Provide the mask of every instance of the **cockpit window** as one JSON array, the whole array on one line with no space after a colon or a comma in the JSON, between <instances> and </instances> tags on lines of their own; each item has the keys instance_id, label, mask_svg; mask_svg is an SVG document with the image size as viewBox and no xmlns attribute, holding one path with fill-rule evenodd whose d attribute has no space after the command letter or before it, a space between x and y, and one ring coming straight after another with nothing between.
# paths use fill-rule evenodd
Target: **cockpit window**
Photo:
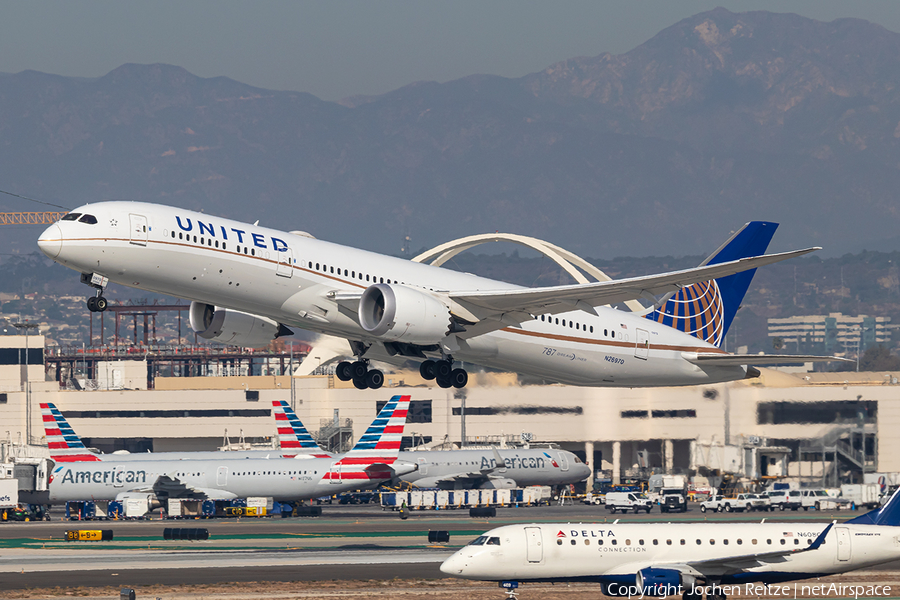
<instances>
[{"instance_id":1,"label":"cockpit window","mask_svg":"<svg viewBox=\"0 0 900 600\"><path fill-rule=\"evenodd\" d=\"M581 464L583 461L577 456L574 457L574 462L577 464Z\"/></svg>"},{"instance_id":2,"label":"cockpit window","mask_svg":"<svg viewBox=\"0 0 900 600\"><path fill-rule=\"evenodd\" d=\"M95 216L88 214L84 214L78 221L82 223L91 224L97 224L97 220Z\"/></svg>"},{"instance_id":3,"label":"cockpit window","mask_svg":"<svg viewBox=\"0 0 900 600\"><path fill-rule=\"evenodd\" d=\"M472 545L478 546L483 545L487 542L488 538L488 536L480 536L474 540L469 544Z\"/></svg>"},{"instance_id":4,"label":"cockpit window","mask_svg":"<svg viewBox=\"0 0 900 600\"><path fill-rule=\"evenodd\" d=\"M487 542L487 545L497 545L497 546L501 545L500 542L500 538L498 537L490 537Z\"/></svg>"},{"instance_id":5,"label":"cockpit window","mask_svg":"<svg viewBox=\"0 0 900 600\"><path fill-rule=\"evenodd\" d=\"M64 221L76 221L81 215L81 213L67 213L69 214L64 215L61 220Z\"/></svg>"}]
</instances>

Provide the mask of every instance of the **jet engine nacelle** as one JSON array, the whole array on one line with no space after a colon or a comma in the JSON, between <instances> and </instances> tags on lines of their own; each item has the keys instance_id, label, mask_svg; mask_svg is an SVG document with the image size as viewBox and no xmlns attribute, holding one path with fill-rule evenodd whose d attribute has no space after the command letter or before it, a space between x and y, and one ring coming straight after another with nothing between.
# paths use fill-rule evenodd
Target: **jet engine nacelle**
<instances>
[{"instance_id":1,"label":"jet engine nacelle","mask_svg":"<svg viewBox=\"0 0 900 600\"><path fill-rule=\"evenodd\" d=\"M679 571L674 569L648 567L639 571L636 575L636 585L640 593L650 596L669 596L683 593L690 590L694 585L695 581L694 577L686 575ZM680 589L682 585L685 589Z\"/></svg>"},{"instance_id":2,"label":"jet engine nacelle","mask_svg":"<svg viewBox=\"0 0 900 600\"><path fill-rule=\"evenodd\" d=\"M251 314L197 302L192 302L190 309L190 326L202 338L225 344L239 345L245 347L264 347L285 332L283 327L273 320Z\"/></svg>"},{"instance_id":3,"label":"jet engine nacelle","mask_svg":"<svg viewBox=\"0 0 900 600\"><path fill-rule=\"evenodd\" d=\"M518 487L515 480L508 478L492 478L478 486L481 489L513 489Z\"/></svg>"},{"instance_id":4,"label":"jet engine nacelle","mask_svg":"<svg viewBox=\"0 0 900 600\"><path fill-rule=\"evenodd\" d=\"M435 344L448 335L451 324L449 307L435 296L417 289L405 286L392 284L376 284L367 288L360 299L358 313L360 324L364 330L383 341L419 344Z\"/></svg>"}]
</instances>

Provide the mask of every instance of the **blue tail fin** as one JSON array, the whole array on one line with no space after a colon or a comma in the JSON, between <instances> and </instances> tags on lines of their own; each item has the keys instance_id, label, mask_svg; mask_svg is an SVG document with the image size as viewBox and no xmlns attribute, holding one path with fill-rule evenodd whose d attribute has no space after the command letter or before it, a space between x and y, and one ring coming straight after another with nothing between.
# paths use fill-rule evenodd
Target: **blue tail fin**
<instances>
[{"instance_id":1,"label":"blue tail fin","mask_svg":"<svg viewBox=\"0 0 900 600\"><path fill-rule=\"evenodd\" d=\"M720 346L748 289L756 269L752 269L714 280L688 286L665 298L661 306L645 317L687 333L715 345ZM712 265L764 254L777 228L777 223L754 221L745 225L699 266Z\"/></svg>"},{"instance_id":2,"label":"blue tail fin","mask_svg":"<svg viewBox=\"0 0 900 600\"><path fill-rule=\"evenodd\" d=\"M864 524L887 526L900 526L900 487L893 494L887 503L880 508L869 512L846 522L846 524Z\"/></svg>"}]
</instances>

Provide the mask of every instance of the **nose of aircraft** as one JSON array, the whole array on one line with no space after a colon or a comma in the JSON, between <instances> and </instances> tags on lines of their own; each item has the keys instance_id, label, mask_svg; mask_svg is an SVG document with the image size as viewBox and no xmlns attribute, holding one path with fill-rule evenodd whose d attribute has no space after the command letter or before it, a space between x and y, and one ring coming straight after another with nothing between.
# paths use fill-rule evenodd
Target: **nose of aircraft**
<instances>
[{"instance_id":1,"label":"nose of aircraft","mask_svg":"<svg viewBox=\"0 0 900 600\"><path fill-rule=\"evenodd\" d=\"M464 566L464 559L461 555L461 551L457 551L443 562L440 567L440 571L449 575L458 575L461 573Z\"/></svg>"},{"instance_id":2,"label":"nose of aircraft","mask_svg":"<svg viewBox=\"0 0 900 600\"><path fill-rule=\"evenodd\" d=\"M62 235L62 231L58 224L53 224L42 233L37 242L40 249L50 258L54 259L60 254L63 239Z\"/></svg>"}]
</instances>

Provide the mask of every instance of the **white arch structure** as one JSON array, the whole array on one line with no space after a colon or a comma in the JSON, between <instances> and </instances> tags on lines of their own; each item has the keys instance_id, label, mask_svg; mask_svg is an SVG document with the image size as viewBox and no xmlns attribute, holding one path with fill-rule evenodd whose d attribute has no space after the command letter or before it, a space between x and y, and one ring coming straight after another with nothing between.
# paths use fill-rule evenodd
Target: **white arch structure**
<instances>
[{"instance_id":1,"label":"white arch structure","mask_svg":"<svg viewBox=\"0 0 900 600\"><path fill-rule=\"evenodd\" d=\"M599 281L608 281L612 279L602 271L582 258L562 248L548 242L533 237L498 232L491 234L480 234L457 239L437 246L411 259L414 262L423 263L429 261L432 266L440 266L458 254L468 249L482 244L501 241L510 242L531 248L550 258L574 278L576 282L584 284L591 283L579 268ZM642 312L646 310L636 299L624 302L632 312Z\"/></svg>"}]
</instances>

